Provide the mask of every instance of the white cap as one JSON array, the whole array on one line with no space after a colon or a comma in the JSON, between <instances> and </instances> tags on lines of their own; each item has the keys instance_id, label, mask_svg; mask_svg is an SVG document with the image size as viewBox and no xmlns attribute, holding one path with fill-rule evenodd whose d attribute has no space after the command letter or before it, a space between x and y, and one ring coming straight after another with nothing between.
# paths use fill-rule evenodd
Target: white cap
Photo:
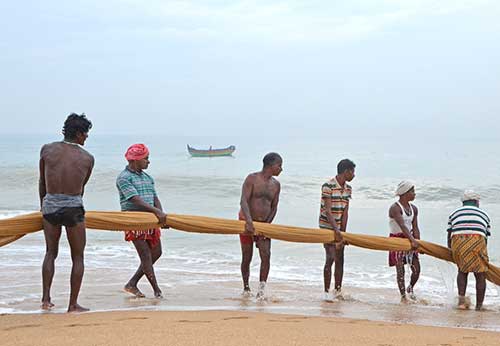
<instances>
[{"instance_id":1,"label":"white cap","mask_svg":"<svg viewBox=\"0 0 500 346\"><path fill-rule=\"evenodd\" d=\"M465 190L461 199L463 201L461 202L472 200L479 201L480 199L480 195L472 190Z\"/></svg>"}]
</instances>

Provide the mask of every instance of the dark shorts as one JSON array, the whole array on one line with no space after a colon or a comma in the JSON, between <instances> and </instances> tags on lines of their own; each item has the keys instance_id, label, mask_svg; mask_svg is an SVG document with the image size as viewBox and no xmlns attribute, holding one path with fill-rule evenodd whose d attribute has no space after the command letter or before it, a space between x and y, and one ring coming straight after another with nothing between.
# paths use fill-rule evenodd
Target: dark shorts
<instances>
[{"instance_id":1,"label":"dark shorts","mask_svg":"<svg viewBox=\"0 0 500 346\"><path fill-rule=\"evenodd\" d=\"M64 207L56 211L58 212L43 215L43 218L53 225L58 226L62 225L68 227L74 227L79 223L84 222L85 218L85 211L83 207Z\"/></svg>"}]
</instances>

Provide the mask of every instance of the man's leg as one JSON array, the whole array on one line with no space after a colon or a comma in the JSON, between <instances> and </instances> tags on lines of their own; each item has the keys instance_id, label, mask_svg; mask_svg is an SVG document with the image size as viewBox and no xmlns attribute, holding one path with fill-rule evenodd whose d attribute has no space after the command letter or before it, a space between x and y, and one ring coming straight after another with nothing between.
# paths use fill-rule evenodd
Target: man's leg
<instances>
[{"instance_id":1,"label":"man's leg","mask_svg":"<svg viewBox=\"0 0 500 346\"><path fill-rule=\"evenodd\" d=\"M71 279L70 277L71 288L68 312L79 312L88 311L88 309L80 306L77 302L84 272L84 251L86 243L86 237L85 222L80 222L72 227L66 227L66 231L71 251L72 264Z\"/></svg>"},{"instance_id":2,"label":"man's leg","mask_svg":"<svg viewBox=\"0 0 500 346\"><path fill-rule=\"evenodd\" d=\"M406 302L406 296L405 279L405 275L404 262L400 259L399 258L395 266L396 267L397 281L398 286L400 293L402 302Z\"/></svg>"},{"instance_id":3,"label":"man's leg","mask_svg":"<svg viewBox=\"0 0 500 346\"><path fill-rule=\"evenodd\" d=\"M141 263L141 267L142 271L150 283L154 291L154 295L158 298L162 298L162 294L161 290L158 285L154 271L153 266L153 262L152 251L148 244L146 240L134 240L133 242L136 249L138 253Z\"/></svg>"},{"instance_id":4,"label":"man's leg","mask_svg":"<svg viewBox=\"0 0 500 346\"><path fill-rule=\"evenodd\" d=\"M133 276L125 286L126 291L133 294L137 297L145 297L145 295L138 289L137 285L140 280L144 274L142 269L142 265L139 265L138 269ZM161 257L162 253L162 249L161 240L156 246L151 249L152 263L153 264Z\"/></svg>"},{"instance_id":5,"label":"man's leg","mask_svg":"<svg viewBox=\"0 0 500 346\"><path fill-rule=\"evenodd\" d=\"M59 243L61 232L61 226L54 226L44 219L43 224L44 233L46 245L46 252L42 267L42 281L43 287L41 308L45 310L49 309L55 305L51 301L50 291L55 270L54 262L58 255Z\"/></svg>"},{"instance_id":6,"label":"man's leg","mask_svg":"<svg viewBox=\"0 0 500 346\"><path fill-rule=\"evenodd\" d=\"M340 291L342 286L343 277L344 265L344 251L345 247L346 246L342 245L339 248L335 247L334 256L336 257L334 258L335 264L335 271L334 275L335 281L335 289L336 291Z\"/></svg>"},{"instance_id":7,"label":"man's leg","mask_svg":"<svg viewBox=\"0 0 500 346\"><path fill-rule=\"evenodd\" d=\"M466 297L465 297L468 278L468 273L464 273L459 270L457 276L457 283L459 298L458 307L462 309L467 309L468 305L466 301Z\"/></svg>"},{"instance_id":8,"label":"man's leg","mask_svg":"<svg viewBox=\"0 0 500 346\"><path fill-rule=\"evenodd\" d=\"M248 243L244 243L240 241L242 254L241 271L244 288L244 291L250 291L249 281L250 269L250 264L252 259L253 253L253 239L252 242Z\"/></svg>"},{"instance_id":9,"label":"man's leg","mask_svg":"<svg viewBox=\"0 0 500 346\"><path fill-rule=\"evenodd\" d=\"M407 289L407 294L408 292L413 300L415 296L414 297L413 289L420 276L420 272L421 268L418 256L415 253L413 256L411 268L412 274L411 273L410 283Z\"/></svg>"},{"instance_id":10,"label":"man's leg","mask_svg":"<svg viewBox=\"0 0 500 346\"><path fill-rule=\"evenodd\" d=\"M332 273L331 275L332 266L334 262L335 258L335 245L331 244L324 244L325 252L325 259L326 257L324 268L324 291L327 292L329 291L331 283L331 279Z\"/></svg>"},{"instance_id":11,"label":"man's leg","mask_svg":"<svg viewBox=\"0 0 500 346\"><path fill-rule=\"evenodd\" d=\"M482 273L474 273L476 281L476 310L481 310L483 303L485 294L486 286L486 276L484 272L480 272Z\"/></svg>"},{"instance_id":12,"label":"man's leg","mask_svg":"<svg viewBox=\"0 0 500 346\"><path fill-rule=\"evenodd\" d=\"M271 244L271 240L268 238L259 238L257 241L257 246L259 250L260 260L261 258L260 275L259 282L267 282L268 276L270 269Z\"/></svg>"}]
</instances>

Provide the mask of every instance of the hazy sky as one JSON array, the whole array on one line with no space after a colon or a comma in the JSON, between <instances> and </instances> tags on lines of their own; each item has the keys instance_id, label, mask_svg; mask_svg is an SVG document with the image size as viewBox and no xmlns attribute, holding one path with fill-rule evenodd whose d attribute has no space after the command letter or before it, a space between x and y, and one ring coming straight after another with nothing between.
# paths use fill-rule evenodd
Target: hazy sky
<instances>
[{"instance_id":1,"label":"hazy sky","mask_svg":"<svg viewBox=\"0 0 500 346\"><path fill-rule=\"evenodd\" d=\"M451 0L239 1L172 1L154 0L24 1L0 1L0 66L1 133L59 132L66 115L73 111L87 113L97 133L118 133L215 134L270 134L275 130L282 135L334 135L339 132L390 134L410 130L417 135L466 132L471 136L498 137L500 110L500 2L496 0Z\"/></svg>"}]
</instances>

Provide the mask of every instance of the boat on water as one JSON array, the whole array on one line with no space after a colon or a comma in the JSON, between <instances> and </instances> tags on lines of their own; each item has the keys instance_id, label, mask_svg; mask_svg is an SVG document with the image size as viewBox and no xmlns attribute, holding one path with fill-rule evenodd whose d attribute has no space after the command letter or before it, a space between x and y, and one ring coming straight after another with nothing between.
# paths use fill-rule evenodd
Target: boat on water
<instances>
[{"instance_id":1,"label":"boat on water","mask_svg":"<svg viewBox=\"0 0 500 346\"><path fill-rule=\"evenodd\" d=\"M211 147L208 149L197 149L189 146L189 144L188 143L187 148L187 149L190 155L194 157L212 157L227 156L231 156L234 151L235 151L236 147L234 145L228 146L230 147L214 149Z\"/></svg>"}]
</instances>

